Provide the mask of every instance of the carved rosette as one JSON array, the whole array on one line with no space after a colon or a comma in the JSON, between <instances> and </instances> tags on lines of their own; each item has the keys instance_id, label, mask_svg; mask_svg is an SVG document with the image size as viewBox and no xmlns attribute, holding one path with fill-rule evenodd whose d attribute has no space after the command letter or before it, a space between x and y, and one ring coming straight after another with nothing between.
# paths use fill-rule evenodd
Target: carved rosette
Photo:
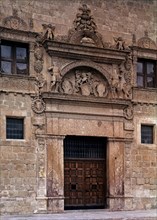
<instances>
[{"instance_id":1,"label":"carved rosette","mask_svg":"<svg viewBox=\"0 0 157 220\"><path fill-rule=\"evenodd\" d=\"M134 114L133 107L131 104L125 108L124 109L124 117L129 120L133 119Z\"/></svg>"},{"instance_id":2,"label":"carved rosette","mask_svg":"<svg viewBox=\"0 0 157 220\"><path fill-rule=\"evenodd\" d=\"M32 109L35 113L40 114L44 112L46 108L46 105L44 101L40 98L35 98L32 102Z\"/></svg>"}]
</instances>

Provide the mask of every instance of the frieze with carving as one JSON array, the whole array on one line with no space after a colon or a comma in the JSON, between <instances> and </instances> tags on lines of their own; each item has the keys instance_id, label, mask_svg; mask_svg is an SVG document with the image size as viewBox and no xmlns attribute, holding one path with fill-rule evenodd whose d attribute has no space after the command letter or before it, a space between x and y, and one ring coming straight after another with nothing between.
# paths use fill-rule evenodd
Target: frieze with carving
<instances>
[{"instance_id":1,"label":"frieze with carving","mask_svg":"<svg viewBox=\"0 0 157 220\"><path fill-rule=\"evenodd\" d=\"M132 95L132 84L131 80L132 68L132 61L130 53L124 62L118 65L110 65L113 69L112 73L108 74L107 72L107 78L100 72L93 68L89 67L82 66L76 67L68 71L63 75L60 72L59 68L55 65L48 68L48 71L51 76L51 80L47 83L49 92L70 95L76 95L89 96L102 97L112 99L131 99Z\"/></svg>"},{"instance_id":2,"label":"frieze with carving","mask_svg":"<svg viewBox=\"0 0 157 220\"><path fill-rule=\"evenodd\" d=\"M54 91L57 92L64 94L73 95L79 95L88 96L93 95L97 97L107 97L109 86L107 82L107 80L94 70L90 68L75 68L64 76L61 80L58 81L59 85L55 84L54 85Z\"/></svg>"},{"instance_id":3,"label":"frieze with carving","mask_svg":"<svg viewBox=\"0 0 157 220\"><path fill-rule=\"evenodd\" d=\"M4 26L9 28L17 30L16 29L24 30L28 30L26 29L28 28L26 22L18 16L18 13L16 9L13 9L13 15L11 16L7 16L9 17L4 18L3 23Z\"/></svg>"}]
</instances>

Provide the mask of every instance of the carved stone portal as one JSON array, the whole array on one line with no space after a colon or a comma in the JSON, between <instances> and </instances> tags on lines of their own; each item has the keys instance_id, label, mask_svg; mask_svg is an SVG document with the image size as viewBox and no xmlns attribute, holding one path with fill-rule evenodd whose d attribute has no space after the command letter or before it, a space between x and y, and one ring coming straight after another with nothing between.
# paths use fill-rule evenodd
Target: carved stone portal
<instances>
[{"instance_id":1,"label":"carved stone portal","mask_svg":"<svg viewBox=\"0 0 157 220\"><path fill-rule=\"evenodd\" d=\"M63 77L61 82L60 83L59 92L64 93L62 94L79 95L88 96L93 95L97 97L107 97L109 86L107 81L105 77L104 77L99 73L95 70L90 68L84 67L80 68L76 68L70 71Z\"/></svg>"}]
</instances>

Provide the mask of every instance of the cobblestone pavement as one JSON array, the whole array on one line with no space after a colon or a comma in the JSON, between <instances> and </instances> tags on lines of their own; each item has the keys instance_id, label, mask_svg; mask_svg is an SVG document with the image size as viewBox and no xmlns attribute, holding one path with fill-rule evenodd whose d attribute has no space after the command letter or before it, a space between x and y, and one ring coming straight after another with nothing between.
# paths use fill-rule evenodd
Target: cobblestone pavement
<instances>
[{"instance_id":1,"label":"cobblestone pavement","mask_svg":"<svg viewBox=\"0 0 157 220\"><path fill-rule=\"evenodd\" d=\"M154 210L145 210L139 211L141 210L135 211L119 211L113 212L105 210L97 210L75 211L65 211L64 213L54 214L37 214L25 216L1 216L0 220L157 220L157 210L153 209Z\"/></svg>"}]
</instances>

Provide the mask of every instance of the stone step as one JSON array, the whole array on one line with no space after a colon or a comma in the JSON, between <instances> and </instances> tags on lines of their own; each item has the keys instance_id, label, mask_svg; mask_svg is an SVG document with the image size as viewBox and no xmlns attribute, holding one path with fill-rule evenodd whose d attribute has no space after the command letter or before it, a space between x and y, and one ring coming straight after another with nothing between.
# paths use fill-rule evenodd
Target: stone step
<instances>
[{"instance_id":1,"label":"stone step","mask_svg":"<svg viewBox=\"0 0 157 220\"><path fill-rule=\"evenodd\" d=\"M105 210L88 210L70 211L66 211L62 213L50 214L42 214L26 215L20 216L22 215L10 216L1 216L0 220L157 220L157 210L153 209L154 210L146 210L126 211L116 211L116 212Z\"/></svg>"}]
</instances>

